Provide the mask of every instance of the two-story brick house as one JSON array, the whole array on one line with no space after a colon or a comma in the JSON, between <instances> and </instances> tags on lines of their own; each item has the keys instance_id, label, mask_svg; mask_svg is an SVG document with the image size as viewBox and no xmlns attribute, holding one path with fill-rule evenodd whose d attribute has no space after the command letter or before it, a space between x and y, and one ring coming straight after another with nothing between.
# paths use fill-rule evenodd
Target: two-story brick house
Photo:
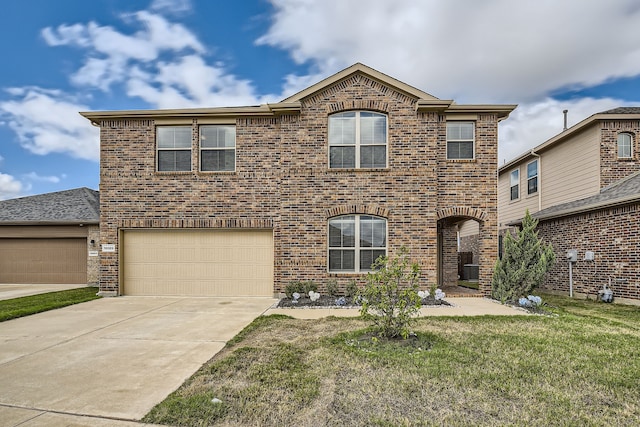
<instances>
[{"instance_id":1,"label":"two-story brick house","mask_svg":"<svg viewBox=\"0 0 640 427\"><path fill-rule=\"evenodd\" d=\"M491 267L497 255L497 123L508 116L515 105L463 105L440 99L358 63L278 103L244 107L132 111L87 112L82 114L101 129L100 201L101 205L101 294L106 295L271 295L280 293L291 280L314 280L322 291L328 279L336 279L341 287L354 279L361 282L374 259L383 254L393 255L403 245L422 266L422 285L455 283L457 277L455 223L471 218L480 222L481 291L490 290Z\"/></svg>"},{"instance_id":2,"label":"two-story brick house","mask_svg":"<svg viewBox=\"0 0 640 427\"><path fill-rule=\"evenodd\" d=\"M640 261L638 254L640 247L640 176L640 107L622 107L595 114L550 139L499 168L498 197L500 230L517 224L527 209L539 220L539 236L554 245L559 260L547 278L545 285L548 289L569 292L569 267L565 257L567 249L578 250L579 260L571 266L574 293L593 296L611 279L615 294L619 299L640 300ZM589 259L587 252L593 252L593 260Z\"/></svg>"}]
</instances>

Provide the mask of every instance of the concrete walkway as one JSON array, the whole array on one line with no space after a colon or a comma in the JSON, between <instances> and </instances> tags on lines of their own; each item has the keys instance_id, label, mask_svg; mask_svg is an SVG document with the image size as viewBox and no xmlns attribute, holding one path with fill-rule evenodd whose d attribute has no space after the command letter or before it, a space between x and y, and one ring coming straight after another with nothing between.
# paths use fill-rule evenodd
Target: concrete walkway
<instances>
[{"instance_id":1,"label":"concrete walkway","mask_svg":"<svg viewBox=\"0 0 640 427\"><path fill-rule=\"evenodd\" d=\"M106 298L0 323L0 426L125 426L133 424L125 421L138 420L179 386L201 366L223 348L226 342L277 301L271 298L183 298L161 297Z\"/></svg>"}]
</instances>

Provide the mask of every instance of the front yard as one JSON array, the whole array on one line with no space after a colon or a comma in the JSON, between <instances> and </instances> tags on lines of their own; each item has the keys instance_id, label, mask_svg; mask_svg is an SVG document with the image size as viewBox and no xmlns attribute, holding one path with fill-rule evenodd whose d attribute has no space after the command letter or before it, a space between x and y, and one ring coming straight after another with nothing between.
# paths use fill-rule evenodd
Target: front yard
<instances>
[{"instance_id":1,"label":"front yard","mask_svg":"<svg viewBox=\"0 0 640 427\"><path fill-rule=\"evenodd\" d=\"M639 425L640 416L640 308L605 304L544 295L554 314L550 316L443 318L421 318L415 326L417 337L401 345L370 340L363 331L368 325L361 320L333 318L310 321L274 316L258 318L181 387L147 415L143 421L171 425L223 425L306 426L329 425L369 426L376 425Z\"/></svg>"}]
</instances>

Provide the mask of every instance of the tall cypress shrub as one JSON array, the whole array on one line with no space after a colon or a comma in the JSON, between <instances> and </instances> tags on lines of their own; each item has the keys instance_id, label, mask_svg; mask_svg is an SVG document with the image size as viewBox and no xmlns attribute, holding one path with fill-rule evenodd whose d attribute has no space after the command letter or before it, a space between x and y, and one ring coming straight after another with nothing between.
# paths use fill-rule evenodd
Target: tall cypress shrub
<instances>
[{"instance_id":1,"label":"tall cypress shrub","mask_svg":"<svg viewBox=\"0 0 640 427\"><path fill-rule=\"evenodd\" d=\"M522 229L518 231L515 237L510 232L506 232L503 242L503 257L496 262L492 282L492 297L503 302L515 302L520 298L528 295L543 282L545 275L556 259L552 246L543 243L538 237L536 229L539 220L532 218L527 209L522 224Z\"/></svg>"}]
</instances>

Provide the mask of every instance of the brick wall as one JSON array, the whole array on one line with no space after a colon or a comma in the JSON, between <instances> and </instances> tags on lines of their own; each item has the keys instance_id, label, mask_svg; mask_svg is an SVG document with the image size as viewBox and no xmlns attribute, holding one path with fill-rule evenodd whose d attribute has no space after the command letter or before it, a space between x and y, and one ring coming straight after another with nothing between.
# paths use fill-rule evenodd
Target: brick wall
<instances>
[{"instance_id":1,"label":"brick wall","mask_svg":"<svg viewBox=\"0 0 640 427\"><path fill-rule=\"evenodd\" d=\"M403 245L409 249L411 257L421 264L423 272L422 284L426 287L437 279L437 221L447 216L441 213L454 206L451 216L465 215L483 221L480 262L489 266L480 274L489 291L490 271L497 252L497 204L496 185L497 145L497 115L479 113L476 125L476 160L457 162L446 161L446 117L437 113L416 113L416 100L358 73L303 100L301 114L262 118L236 118L236 173L198 173L198 119L193 119L193 172L155 173L155 124L153 120L103 120L101 124L101 242L118 245L119 229L123 227L206 227L233 224L268 224L274 231L274 291L279 292L292 280L316 280L321 286L330 278L336 278L342 287L355 278L362 282L363 276L327 273L327 220L333 215L351 213L379 215L388 219L388 249L391 256ZM388 114L388 168L383 170L328 170L328 114L353 108L376 111ZM118 248L115 253L101 253L101 291L118 292Z\"/></svg>"},{"instance_id":2,"label":"brick wall","mask_svg":"<svg viewBox=\"0 0 640 427\"><path fill-rule=\"evenodd\" d=\"M611 121L601 121L601 145L600 149L601 167L601 188L605 187L635 172L640 170L640 121L634 120L611 120ZM632 159L618 159L617 140L619 133L630 133L633 137Z\"/></svg>"},{"instance_id":3,"label":"brick wall","mask_svg":"<svg viewBox=\"0 0 640 427\"><path fill-rule=\"evenodd\" d=\"M91 286L99 286L100 261L99 256L89 256L88 253L87 264L87 284ZM89 225L87 228L88 235L87 236L87 248L88 252L95 251L99 254L100 242L99 235L100 229L98 225ZM94 242L93 246L91 243L92 239Z\"/></svg>"},{"instance_id":4,"label":"brick wall","mask_svg":"<svg viewBox=\"0 0 640 427\"><path fill-rule=\"evenodd\" d=\"M573 288L575 293L596 296L599 289L611 279L615 298L639 300L640 296L640 226L638 219L640 215L640 204L634 204L558 219L540 222L538 226L539 235L544 241L552 243L558 260L555 266L548 274L544 288L569 293L569 270L565 255L568 249L578 249L578 262L573 265ZM585 251L594 251L596 261L584 261Z\"/></svg>"}]
</instances>

